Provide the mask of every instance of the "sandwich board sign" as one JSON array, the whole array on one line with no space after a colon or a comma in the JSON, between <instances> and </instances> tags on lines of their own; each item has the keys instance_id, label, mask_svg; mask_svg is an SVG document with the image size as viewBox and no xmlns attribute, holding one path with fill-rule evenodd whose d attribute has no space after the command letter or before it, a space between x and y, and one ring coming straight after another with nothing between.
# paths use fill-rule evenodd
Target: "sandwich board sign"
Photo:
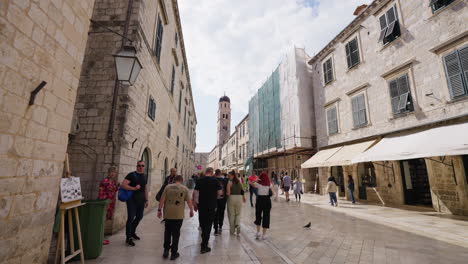
<instances>
[{"instance_id":1,"label":"sandwich board sign","mask_svg":"<svg viewBox=\"0 0 468 264\"><path fill-rule=\"evenodd\" d=\"M61 179L60 189L61 193L61 199L62 203L65 203L83 199L81 190L80 179L79 177L75 177L71 176L72 177L62 178Z\"/></svg>"}]
</instances>

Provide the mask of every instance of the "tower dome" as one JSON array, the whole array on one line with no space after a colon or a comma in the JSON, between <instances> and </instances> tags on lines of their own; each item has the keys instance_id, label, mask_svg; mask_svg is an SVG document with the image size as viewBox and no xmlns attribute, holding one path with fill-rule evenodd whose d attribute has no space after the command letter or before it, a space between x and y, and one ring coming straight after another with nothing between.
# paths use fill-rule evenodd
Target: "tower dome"
<instances>
[{"instance_id":1,"label":"tower dome","mask_svg":"<svg viewBox=\"0 0 468 264\"><path fill-rule=\"evenodd\" d=\"M219 99L219 102L226 102L230 103L230 98L225 95L223 96Z\"/></svg>"}]
</instances>

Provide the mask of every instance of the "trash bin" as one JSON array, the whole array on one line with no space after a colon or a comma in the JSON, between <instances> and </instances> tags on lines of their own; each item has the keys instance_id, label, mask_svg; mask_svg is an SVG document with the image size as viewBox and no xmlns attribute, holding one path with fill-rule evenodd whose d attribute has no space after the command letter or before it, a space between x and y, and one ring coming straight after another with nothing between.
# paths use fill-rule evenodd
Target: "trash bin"
<instances>
[{"instance_id":1,"label":"trash bin","mask_svg":"<svg viewBox=\"0 0 468 264\"><path fill-rule=\"evenodd\" d=\"M110 200L83 200L84 206L79 207L79 212L81 233L83 246L83 250L85 259L94 259L100 256L102 252L103 241L104 235L104 228L107 205L110 203ZM75 237L75 245L79 245L77 240Z\"/></svg>"}]
</instances>

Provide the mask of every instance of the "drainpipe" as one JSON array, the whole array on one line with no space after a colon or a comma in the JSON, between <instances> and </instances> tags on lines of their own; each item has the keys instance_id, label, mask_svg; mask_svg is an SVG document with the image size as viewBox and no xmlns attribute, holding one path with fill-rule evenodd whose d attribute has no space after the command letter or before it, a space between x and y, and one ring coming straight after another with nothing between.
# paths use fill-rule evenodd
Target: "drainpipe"
<instances>
[{"instance_id":1,"label":"drainpipe","mask_svg":"<svg viewBox=\"0 0 468 264\"><path fill-rule=\"evenodd\" d=\"M118 81L116 76L113 92L112 105L110 119L108 129L108 136L107 134L108 141L112 141L112 165L116 164L115 163L115 141L113 136L116 111L118 95L120 86L120 82ZM133 0L128 0L128 4L126 18L124 26L123 36L121 40L121 49L125 46L128 35L129 25L133 7Z\"/></svg>"}]
</instances>

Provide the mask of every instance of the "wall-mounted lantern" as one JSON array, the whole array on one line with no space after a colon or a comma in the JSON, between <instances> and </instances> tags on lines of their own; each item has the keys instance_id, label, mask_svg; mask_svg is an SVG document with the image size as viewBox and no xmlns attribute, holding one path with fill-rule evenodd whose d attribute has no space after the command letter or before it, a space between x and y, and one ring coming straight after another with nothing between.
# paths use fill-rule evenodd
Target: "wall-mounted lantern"
<instances>
[{"instance_id":1,"label":"wall-mounted lantern","mask_svg":"<svg viewBox=\"0 0 468 264\"><path fill-rule=\"evenodd\" d=\"M122 84L127 85L133 85L135 82L142 68L143 68L137 56L136 55L136 51L135 47L131 46L124 46L121 51L114 55L116 66L117 78Z\"/></svg>"}]
</instances>

